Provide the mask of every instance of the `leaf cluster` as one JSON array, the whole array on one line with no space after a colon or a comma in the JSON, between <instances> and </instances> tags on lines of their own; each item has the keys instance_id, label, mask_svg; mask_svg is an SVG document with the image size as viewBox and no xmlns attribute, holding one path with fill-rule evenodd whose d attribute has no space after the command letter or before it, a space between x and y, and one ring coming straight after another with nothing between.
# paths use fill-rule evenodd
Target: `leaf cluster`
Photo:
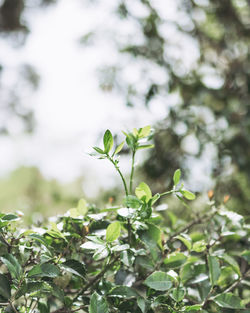
<instances>
[{"instance_id":1,"label":"leaf cluster","mask_svg":"<svg viewBox=\"0 0 250 313\"><path fill-rule=\"evenodd\" d=\"M173 176L173 188L166 192L153 195L150 188L145 182L141 182L131 194L126 187L124 201L120 206L114 207L98 208L81 199L76 207L57 217L50 224L26 230L20 227L20 217L15 214L0 214L0 312L27 312L54 313L61 312L120 313L201 312L247 312L250 300L249 277L250 251L248 238L250 226L244 223L243 217L236 213L228 210L225 203L221 204L210 200L205 208L188 224L172 218L170 228L164 224L158 210L157 201L168 195L174 195L181 205L189 206L186 201L195 199L195 195L186 189L181 181L181 170L176 170ZM106 131L103 140L104 148L95 149L99 156L112 162L119 173L115 159L121 149L116 147L113 153L113 137L110 131ZM131 143L132 138L136 138L130 148L133 154L141 144L140 140L144 138L149 139L150 128L143 128L129 133L125 133L127 145ZM125 177L121 174L122 179L126 186Z\"/></svg>"}]
</instances>

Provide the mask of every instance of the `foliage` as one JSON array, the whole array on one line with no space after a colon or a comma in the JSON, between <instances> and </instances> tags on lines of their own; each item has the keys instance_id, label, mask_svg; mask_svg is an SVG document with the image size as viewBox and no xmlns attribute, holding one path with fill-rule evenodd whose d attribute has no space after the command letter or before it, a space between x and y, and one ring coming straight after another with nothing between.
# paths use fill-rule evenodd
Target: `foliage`
<instances>
[{"instance_id":1,"label":"foliage","mask_svg":"<svg viewBox=\"0 0 250 313\"><path fill-rule=\"evenodd\" d=\"M184 312L230 312L246 312L250 301L249 278L249 225L244 224L243 217L227 209L225 205L210 201L205 209L188 224L174 223L169 227L162 225L162 219L157 210L157 201L167 195L175 195L185 206L189 200L196 197L181 184L181 173L178 169L173 176L173 189L159 194L153 195L149 186L143 182L133 190L133 173L129 179L129 186L119 167L119 151L121 146L113 148L113 137L109 130L105 132L102 148L94 147L97 158L109 160L114 166L121 178L125 193L124 203L120 206L100 209L81 199L77 207L60 216L48 226L26 230L18 228L19 218L16 214L0 214L0 252L1 260L0 289L0 304L1 312L39 312L43 313L76 312L105 313L120 312L156 313L165 312L177 313ZM126 137L126 142L132 153L132 174L134 165L135 152L143 146L151 147L147 142L151 137L150 126L124 133Z\"/></svg>"},{"instance_id":2,"label":"foliage","mask_svg":"<svg viewBox=\"0 0 250 313\"><path fill-rule=\"evenodd\" d=\"M119 23L127 29L133 29L136 35L128 30L128 34L125 38L114 31L113 37L118 41L117 49L120 53L117 63L113 62L110 67L114 75L113 81L109 82L110 70L106 70L110 90L117 88L124 94L124 101L129 107L144 105L156 112L158 106L165 106L166 112L155 126L157 130L154 141L155 147L144 166L142 171L154 182L157 180L164 190L171 183L169 179L173 168L181 168L186 175L192 176L192 166L201 160L213 159L212 163L205 171L212 176L217 191L215 196L219 198L226 193L231 194L235 202L227 204L243 214L250 214L246 209L249 205L250 169L249 113L250 79L249 69L250 65L249 39L250 0L192 0L164 1L140 0L130 1L122 0L117 2L116 16Z\"/></svg>"}]
</instances>

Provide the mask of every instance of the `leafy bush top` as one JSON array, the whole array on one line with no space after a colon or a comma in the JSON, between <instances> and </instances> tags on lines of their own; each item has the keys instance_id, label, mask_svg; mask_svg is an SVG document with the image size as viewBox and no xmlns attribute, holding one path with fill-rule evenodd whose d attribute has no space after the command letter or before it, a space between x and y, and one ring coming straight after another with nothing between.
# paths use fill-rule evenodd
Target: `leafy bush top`
<instances>
[{"instance_id":1,"label":"leafy bush top","mask_svg":"<svg viewBox=\"0 0 250 313\"><path fill-rule=\"evenodd\" d=\"M119 153L123 147L125 141L113 149L114 141L111 133L108 129L103 136L103 148L94 147L95 155L101 159L107 159L113 164L121 178L125 193L124 203L116 207L98 208L81 199L76 207L69 210L65 215L57 217L47 226L25 230L20 228L19 221L20 217L15 214L0 214L0 257L1 261L0 286L0 312L38 312L42 313L71 312L106 313L125 312L141 313L166 312L175 313L186 312L249 312L250 292L250 272L249 225L245 225L243 217L226 209L226 203L219 204L212 200L212 193L208 204L188 223L178 218L170 211L168 215L170 222L165 224L160 213L163 205L157 205L162 197L172 194L176 196L182 206L190 209L188 201L195 199L195 195L186 189L182 183L180 170L176 170L173 177L173 189L160 194L153 195L148 185L142 182L133 190L133 181L136 152L140 149L153 148L149 141L152 137L150 125L124 134L126 143L132 152L132 166L128 184L119 167Z\"/></svg>"}]
</instances>

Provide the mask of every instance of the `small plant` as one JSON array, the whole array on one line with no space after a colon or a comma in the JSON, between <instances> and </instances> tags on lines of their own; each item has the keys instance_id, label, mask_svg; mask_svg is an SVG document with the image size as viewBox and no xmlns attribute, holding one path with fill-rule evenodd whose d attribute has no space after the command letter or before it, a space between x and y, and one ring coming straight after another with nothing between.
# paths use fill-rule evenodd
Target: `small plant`
<instances>
[{"instance_id":1,"label":"small plant","mask_svg":"<svg viewBox=\"0 0 250 313\"><path fill-rule=\"evenodd\" d=\"M180 201L180 205L189 206L187 201L195 199L195 195L186 189L181 181L181 170L176 170L173 176L173 188L163 193L153 195L148 185L143 181L134 189L133 183L136 152L140 149L152 148L150 141L152 134L150 125L125 134L125 141L115 148L112 133L108 130L104 134L102 148L94 147L95 155L101 159L106 159L112 163L120 176L124 189L125 195L123 204L115 207L98 208L81 199L76 207L71 209L64 216L59 216L48 226L26 230L21 229L19 223L20 217L15 214L0 214L0 256L1 260L0 287L0 312L20 312L63 313L78 312L101 313L159 313L168 312L172 313L191 312L246 312L250 301L250 272L249 225L245 225L243 217L226 209L226 203L219 204L212 200L211 192L209 202L190 223L178 219L173 212L169 213L170 222L166 225L159 213L157 205L162 198L172 194ZM131 151L131 170L128 182L119 167L119 154L125 142Z\"/></svg>"}]
</instances>

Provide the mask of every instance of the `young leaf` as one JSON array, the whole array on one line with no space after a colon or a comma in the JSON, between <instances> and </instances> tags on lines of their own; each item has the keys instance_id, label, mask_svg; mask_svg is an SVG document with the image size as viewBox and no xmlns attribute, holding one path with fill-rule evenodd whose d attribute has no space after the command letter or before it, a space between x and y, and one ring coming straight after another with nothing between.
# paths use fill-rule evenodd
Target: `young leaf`
<instances>
[{"instance_id":1,"label":"young leaf","mask_svg":"<svg viewBox=\"0 0 250 313\"><path fill-rule=\"evenodd\" d=\"M148 185L146 183L142 182L141 182L137 188L136 187L135 193L137 197L141 200L141 199L145 199L146 203L147 202L152 198L152 194L150 189Z\"/></svg>"},{"instance_id":2,"label":"young leaf","mask_svg":"<svg viewBox=\"0 0 250 313\"><path fill-rule=\"evenodd\" d=\"M147 145L141 145L137 147L138 150L143 149L149 149L154 148L154 145L153 144L149 144Z\"/></svg>"},{"instance_id":3,"label":"young leaf","mask_svg":"<svg viewBox=\"0 0 250 313\"><path fill-rule=\"evenodd\" d=\"M105 153L109 153L112 148L113 144L113 137L110 131L111 130L106 130L106 131L103 138L104 149Z\"/></svg>"},{"instance_id":4,"label":"young leaf","mask_svg":"<svg viewBox=\"0 0 250 313\"><path fill-rule=\"evenodd\" d=\"M217 282L219 278L221 272L220 267L220 265L218 259L214 256L208 255L207 261L208 259L209 274L210 282L213 287Z\"/></svg>"},{"instance_id":5,"label":"young leaf","mask_svg":"<svg viewBox=\"0 0 250 313\"><path fill-rule=\"evenodd\" d=\"M144 284L151 288L155 290L161 291L165 291L171 288L172 286L172 279L169 275L164 272L160 271L156 271L149 276L147 278L144 282Z\"/></svg>"},{"instance_id":6,"label":"young leaf","mask_svg":"<svg viewBox=\"0 0 250 313\"><path fill-rule=\"evenodd\" d=\"M180 191L183 196L187 199L190 200L194 200L196 198L195 194L194 194L191 192L187 190L182 190Z\"/></svg>"},{"instance_id":7,"label":"young leaf","mask_svg":"<svg viewBox=\"0 0 250 313\"><path fill-rule=\"evenodd\" d=\"M177 239L181 241L188 249L189 250L191 250L192 246L192 240L188 235L184 233L184 234L179 235L175 237Z\"/></svg>"},{"instance_id":8,"label":"young leaf","mask_svg":"<svg viewBox=\"0 0 250 313\"><path fill-rule=\"evenodd\" d=\"M106 239L108 242L112 242L117 239L120 235L121 229L121 225L119 221L117 221L112 223L107 227L106 232Z\"/></svg>"},{"instance_id":9,"label":"young leaf","mask_svg":"<svg viewBox=\"0 0 250 313\"><path fill-rule=\"evenodd\" d=\"M244 307L241 303L241 299L237 296L231 293L226 293L224 294L220 294L213 298L213 301L219 306L224 308L235 309L244 309Z\"/></svg>"},{"instance_id":10,"label":"young leaf","mask_svg":"<svg viewBox=\"0 0 250 313\"><path fill-rule=\"evenodd\" d=\"M108 306L104 297L100 295L95 292L94 292L91 297L90 302L89 313L109 313Z\"/></svg>"},{"instance_id":11,"label":"young leaf","mask_svg":"<svg viewBox=\"0 0 250 313\"><path fill-rule=\"evenodd\" d=\"M94 150L100 154L105 154L105 150L104 152L101 148L97 147L93 147Z\"/></svg>"},{"instance_id":12,"label":"young leaf","mask_svg":"<svg viewBox=\"0 0 250 313\"><path fill-rule=\"evenodd\" d=\"M178 185L178 184L180 181L181 174L181 170L179 169L177 169L174 174L173 178L174 186Z\"/></svg>"},{"instance_id":13,"label":"young leaf","mask_svg":"<svg viewBox=\"0 0 250 313\"><path fill-rule=\"evenodd\" d=\"M125 142L123 141L120 145L119 144L115 150L114 155L119 153L122 149L124 145Z\"/></svg>"},{"instance_id":14,"label":"young leaf","mask_svg":"<svg viewBox=\"0 0 250 313\"><path fill-rule=\"evenodd\" d=\"M201 241L198 241L193 244L192 251L199 252L197 253L203 252L206 248L206 242L203 240L199 240Z\"/></svg>"},{"instance_id":15,"label":"young leaf","mask_svg":"<svg viewBox=\"0 0 250 313\"><path fill-rule=\"evenodd\" d=\"M149 136L151 130L151 126L149 125L144 127L140 129L139 130L139 138L144 138Z\"/></svg>"}]
</instances>

